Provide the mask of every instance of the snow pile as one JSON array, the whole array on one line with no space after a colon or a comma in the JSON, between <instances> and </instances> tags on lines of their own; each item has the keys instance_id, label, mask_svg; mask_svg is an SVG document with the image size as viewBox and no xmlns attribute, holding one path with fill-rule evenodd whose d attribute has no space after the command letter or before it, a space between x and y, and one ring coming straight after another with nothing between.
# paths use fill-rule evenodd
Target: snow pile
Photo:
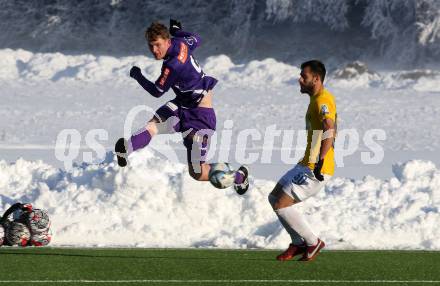
<instances>
[{"instance_id":1,"label":"snow pile","mask_svg":"<svg viewBox=\"0 0 440 286\"><path fill-rule=\"evenodd\" d=\"M12 164L0 160L0 205L3 210L16 201L31 202L36 206L48 209L52 219L53 245L94 246L194 247L251 248L284 248L289 242L289 238L278 222L267 201L267 196L275 182L255 180L248 195L238 196L232 189L218 190L207 183L196 182L188 176L184 165L163 160L146 150L131 156L131 165L123 170L113 164L110 153L106 161L100 165L89 165L77 166L70 172L64 172L40 161L32 162L21 159ZM439 206L440 171L429 161L411 161L394 167L396 177L388 180L381 180L370 177L355 181L344 178L334 178L322 192L302 205L300 210L307 214L310 222L331 248L378 249L440 249Z\"/></svg>"},{"instance_id":2,"label":"snow pile","mask_svg":"<svg viewBox=\"0 0 440 286\"><path fill-rule=\"evenodd\" d=\"M335 71L331 76L333 80L331 84L338 86L342 88L365 87L371 87L378 86L382 79L380 75L376 72L370 70L364 62L356 61L348 64L344 67Z\"/></svg>"},{"instance_id":3,"label":"snow pile","mask_svg":"<svg viewBox=\"0 0 440 286\"><path fill-rule=\"evenodd\" d=\"M258 88L270 86L276 86L284 84L291 84L297 81L301 72L299 68L280 62L270 58L260 61L255 60L244 64L235 65L230 58L224 55L208 57L203 66L204 70L207 74L211 74L221 79L223 84L230 85L251 85L254 87Z\"/></svg>"},{"instance_id":4,"label":"snow pile","mask_svg":"<svg viewBox=\"0 0 440 286\"><path fill-rule=\"evenodd\" d=\"M325 194L321 193L311 204L315 206L308 211L313 215L313 222L321 225L321 232L326 233L334 239L341 237L341 244L347 248L376 249L440 249L440 243L438 239L440 235L440 228L438 224L440 217L438 206L440 202L440 194L438 190L440 183L440 170L430 161L413 160L405 163L394 165L393 170L395 177L388 180L381 180L368 176L362 180L356 181L339 178L335 178L326 189ZM319 217L314 214L319 213Z\"/></svg>"},{"instance_id":5,"label":"snow pile","mask_svg":"<svg viewBox=\"0 0 440 286\"><path fill-rule=\"evenodd\" d=\"M134 81L128 79L129 70L134 65L140 66L145 76L153 80L157 78L160 72L161 62L145 56L116 57L108 56L97 56L88 54L75 56L58 53L34 53L23 50L0 49L0 81L20 80L29 81L72 81L101 82L110 81L114 83L135 85ZM206 73L219 79L221 86L231 87L244 86L260 89L269 87L290 86L297 83L300 72L300 68L283 63L270 58L259 61L251 61L245 64L234 64L228 56L223 55L208 57L202 65ZM327 80L329 86L341 88L362 88L377 87L391 89L412 88L417 91L439 92L440 72L432 70L420 70L392 72L381 74L369 70L365 63L356 61L330 74Z\"/></svg>"},{"instance_id":6,"label":"snow pile","mask_svg":"<svg viewBox=\"0 0 440 286\"><path fill-rule=\"evenodd\" d=\"M85 55L73 56L56 53L32 53L25 50L0 50L0 80L29 80L36 81L43 80L60 81L58 80L97 82L108 80L115 82L133 82L128 79L129 70L134 64L141 67L145 76L151 79L156 79L160 72L161 62L148 57L142 56L120 57ZM235 65L230 58L224 55L209 57L203 67L205 72L218 78L227 85L247 85L251 84L256 87L271 85L277 85L289 83L298 79L300 71L298 68L270 59L266 59L262 61L252 61L244 65Z\"/></svg>"},{"instance_id":7,"label":"snow pile","mask_svg":"<svg viewBox=\"0 0 440 286\"><path fill-rule=\"evenodd\" d=\"M117 58L108 56L82 55L72 56L59 53L33 53L23 50L14 50L6 49L0 51L0 79L9 80L19 79L36 81L43 80L57 81L62 80L95 81L100 81L112 79L118 81L127 79L130 68L136 64L145 67L146 77L160 74L160 63L151 58L139 56L135 57L125 57Z\"/></svg>"},{"instance_id":8,"label":"snow pile","mask_svg":"<svg viewBox=\"0 0 440 286\"><path fill-rule=\"evenodd\" d=\"M355 62L349 63L342 68L338 69L330 74L328 83L330 86L348 89L361 88L372 88L395 89L411 89L422 92L439 92L440 88L439 84L440 80L440 72L435 70L425 69L406 70L402 71L388 72L379 73L370 69L367 64L356 60Z\"/></svg>"},{"instance_id":9,"label":"snow pile","mask_svg":"<svg viewBox=\"0 0 440 286\"><path fill-rule=\"evenodd\" d=\"M417 70L402 71L386 75L383 80L385 88L394 89L398 89L411 88L417 91L424 92L440 92L440 72L438 71L427 69L415 69Z\"/></svg>"}]
</instances>

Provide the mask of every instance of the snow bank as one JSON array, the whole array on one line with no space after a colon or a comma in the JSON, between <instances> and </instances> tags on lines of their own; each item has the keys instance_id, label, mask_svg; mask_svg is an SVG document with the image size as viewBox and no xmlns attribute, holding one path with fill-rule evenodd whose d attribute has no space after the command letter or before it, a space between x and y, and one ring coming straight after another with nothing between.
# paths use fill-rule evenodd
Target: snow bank
<instances>
[{"instance_id":1,"label":"snow bank","mask_svg":"<svg viewBox=\"0 0 440 286\"><path fill-rule=\"evenodd\" d=\"M211 74L222 80L222 84L233 86L236 85L250 85L257 88L272 86L295 83L298 79L300 74L300 69L296 67L280 62L270 58L260 61L254 60L242 65L235 65L230 58L224 55L215 56L209 57L203 65L204 70L207 74Z\"/></svg>"},{"instance_id":2,"label":"snow bank","mask_svg":"<svg viewBox=\"0 0 440 286\"><path fill-rule=\"evenodd\" d=\"M331 84L343 88L367 87L371 87L378 86L382 79L380 75L376 72L370 70L364 62L356 61L348 64L342 68L336 70L330 75L331 79Z\"/></svg>"},{"instance_id":3,"label":"snow bank","mask_svg":"<svg viewBox=\"0 0 440 286\"><path fill-rule=\"evenodd\" d=\"M134 83L128 79L129 69L134 65L138 65L143 69L144 75L151 79L157 78L160 72L161 62L145 56L120 57L85 55L71 56L58 53L33 53L23 50L0 49L0 80L44 80L57 81L61 80L76 81L101 82L107 80L114 82ZM257 87L287 83L297 80L300 72L298 68L270 59L259 61L252 61L244 65L235 65L230 58L224 55L208 57L203 67L205 72L218 78L226 85L252 85Z\"/></svg>"},{"instance_id":4,"label":"snow bank","mask_svg":"<svg viewBox=\"0 0 440 286\"><path fill-rule=\"evenodd\" d=\"M98 56L87 54L74 56L66 55L59 53L33 53L23 50L14 50L6 49L0 51L0 79L11 80L21 79L26 80L48 80L55 81L62 80L97 81L110 80L126 80L130 69L135 64L146 67L145 71L147 76L158 75L160 71L160 63L151 58L139 56L135 57L125 57L117 58L109 56Z\"/></svg>"},{"instance_id":5,"label":"snow bank","mask_svg":"<svg viewBox=\"0 0 440 286\"><path fill-rule=\"evenodd\" d=\"M0 160L0 205L3 210L16 201L30 202L39 207L48 209L52 220L54 236L52 245L94 246L165 247L277 248L284 248L289 242L289 238L278 222L267 201L267 197L275 182L255 180L248 195L239 196L231 189L217 190L209 184L194 181L188 176L184 165L163 160L145 150L131 156L131 165L123 170L114 165L110 152L106 161L100 165L87 165L77 166L69 173L39 161L33 162L20 159L12 165ZM310 222L332 249L440 249L439 209L440 199L440 171L429 161L411 161L394 167L395 177L384 181L369 176L357 181L335 177L318 196L304 203L301 208L308 216Z\"/></svg>"},{"instance_id":6,"label":"snow bank","mask_svg":"<svg viewBox=\"0 0 440 286\"><path fill-rule=\"evenodd\" d=\"M106 56L98 56L89 54L72 56L59 53L33 53L23 50L2 49L0 53L0 81L16 80L37 81L45 80L54 81L75 81L98 82L110 81L114 83L135 84L135 82L128 79L129 70L134 64L141 67L145 76L151 79L156 79L160 72L161 62L145 56L118 57ZM259 61L251 61L245 64L234 64L228 56L224 55L210 56L202 65L206 73L214 76L220 80L220 85L230 87L237 87L244 86L258 89L296 84L300 73L300 68L283 63L270 58ZM440 72L429 70L420 70L378 73L370 71L364 63L354 62L328 75L327 84L332 87L349 88L363 88L376 87L388 89L404 89L411 88L417 91L434 92L440 92Z\"/></svg>"},{"instance_id":7,"label":"snow bank","mask_svg":"<svg viewBox=\"0 0 440 286\"><path fill-rule=\"evenodd\" d=\"M355 62L349 63L343 67L332 72L329 76L328 84L332 86L346 89L361 88L377 88L394 90L395 89L411 89L422 92L440 92L440 72L438 71L426 69L419 69L403 71L387 72L378 73L378 72L370 70L368 66L364 63L356 60Z\"/></svg>"},{"instance_id":8,"label":"snow bank","mask_svg":"<svg viewBox=\"0 0 440 286\"><path fill-rule=\"evenodd\" d=\"M385 87L392 89L396 89L411 88L416 91L425 92L440 92L440 72L432 70L426 69L425 70L419 69L407 71L402 71L388 74L384 77L383 82Z\"/></svg>"}]
</instances>

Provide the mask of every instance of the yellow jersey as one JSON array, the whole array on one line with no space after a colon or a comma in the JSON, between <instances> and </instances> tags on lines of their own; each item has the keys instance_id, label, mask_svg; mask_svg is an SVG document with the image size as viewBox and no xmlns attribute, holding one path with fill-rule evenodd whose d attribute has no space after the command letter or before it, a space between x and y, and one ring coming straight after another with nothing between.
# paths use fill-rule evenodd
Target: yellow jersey
<instances>
[{"instance_id":1,"label":"yellow jersey","mask_svg":"<svg viewBox=\"0 0 440 286\"><path fill-rule=\"evenodd\" d=\"M335 130L334 135L336 136L337 113L335 101L333 95L325 89L323 89L317 94L310 97L310 102L307 110L306 117L307 145L304 157L299 163L300 164L309 167L312 171L319 157L320 150L323 131L323 119L332 119L335 124ZM335 166L334 157L334 143L324 158L324 163L320 173L333 176Z\"/></svg>"}]
</instances>

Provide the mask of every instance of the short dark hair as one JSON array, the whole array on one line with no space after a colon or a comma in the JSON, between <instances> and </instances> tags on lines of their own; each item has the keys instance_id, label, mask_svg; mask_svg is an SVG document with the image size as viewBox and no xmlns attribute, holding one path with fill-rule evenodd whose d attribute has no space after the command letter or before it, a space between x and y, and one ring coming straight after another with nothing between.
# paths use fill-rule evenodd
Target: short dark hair
<instances>
[{"instance_id":1,"label":"short dark hair","mask_svg":"<svg viewBox=\"0 0 440 286\"><path fill-rule=\"evenodd\" d=\"M301 70L305 69L306 67L310 67L311 71L316 74L318 74L321 80L321 82L324 82L325 77L326 73L326 69L324 64L321 61L317 60L309 60L311 61L307 61L301 64Z\"/></svg>"},{"instance_id":2,"label":"short dark hair","mask_svg":"<svg viewBox=\"0 0 440 286\"><path fill-rule=\"evenodd\" d=\"M170 37L171 37L168 29L166 26L159 22L153 22L147 29L145 33L145 37L147 41L155 41L158 37L162 37L164 39L170 39Z\"/></svg>"}]
</instances>

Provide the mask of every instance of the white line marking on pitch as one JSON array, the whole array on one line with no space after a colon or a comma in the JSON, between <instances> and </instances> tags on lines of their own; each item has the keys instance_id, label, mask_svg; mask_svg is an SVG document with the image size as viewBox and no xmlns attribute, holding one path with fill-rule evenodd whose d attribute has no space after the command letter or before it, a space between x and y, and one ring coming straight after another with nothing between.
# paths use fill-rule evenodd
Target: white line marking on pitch
<instances>
[{"instance_id":1,"label":"white line marking on pitch","mask_svg":"<svg viewBox=\"0 0 440 286\"><path fill-rule=\"evenodd\" d=\"M436 283L440 283L440 280L0 280L0 283L117 283L185 283L330 283L334 284L351 283L428 283L432 284Z\"/></svg>"}]
</instances>

